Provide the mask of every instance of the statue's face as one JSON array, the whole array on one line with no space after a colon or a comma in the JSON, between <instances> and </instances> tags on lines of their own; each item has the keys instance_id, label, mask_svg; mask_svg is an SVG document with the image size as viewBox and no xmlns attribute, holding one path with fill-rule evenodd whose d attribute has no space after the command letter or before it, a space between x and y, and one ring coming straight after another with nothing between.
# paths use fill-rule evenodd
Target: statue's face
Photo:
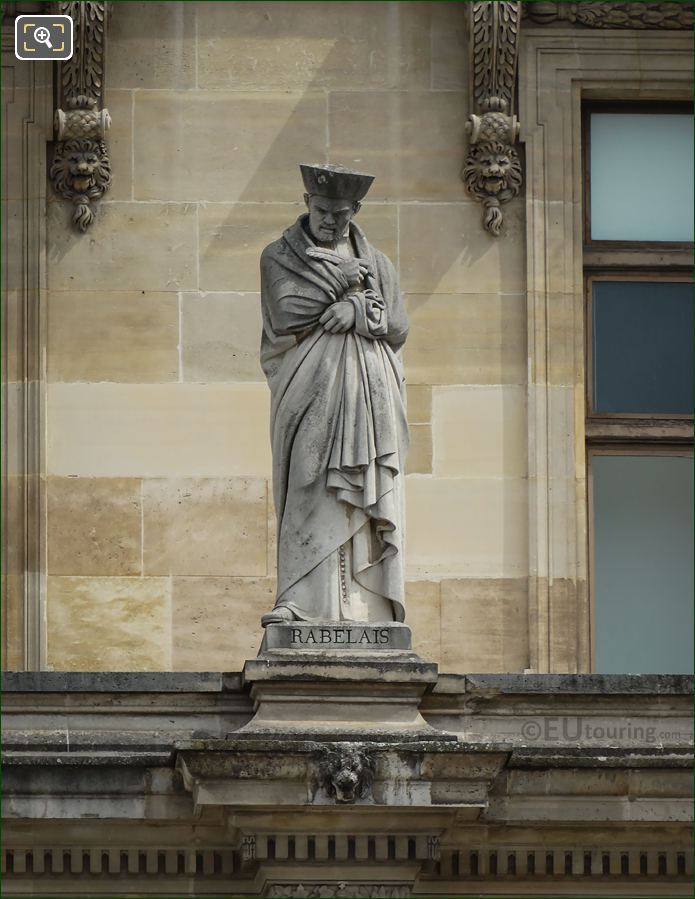
<instances>
[{"instance_id":1,"label":"statue's face","mask_svg":"<svg viewBox=\"0 0 695 899\"><path fill-rule=\"evenodd\" d=\"M321 242L329 242L337 240L345 234L351 219L361 205L348 200L336 199L305 195L305 200L309 213L309 228L314 238Z\"/></svg>"}]
</instances>

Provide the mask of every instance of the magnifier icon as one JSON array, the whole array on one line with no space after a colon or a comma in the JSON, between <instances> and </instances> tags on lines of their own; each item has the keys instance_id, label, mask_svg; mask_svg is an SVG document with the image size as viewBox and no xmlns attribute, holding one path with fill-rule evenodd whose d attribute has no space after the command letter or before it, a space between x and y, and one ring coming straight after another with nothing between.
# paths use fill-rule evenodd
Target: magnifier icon
<instances>
[{"instance_id":1,"label":"magnifier icon","mask_svg":"<svg viewBox=\"0 0 695 899\"><path fill-rule=\"evenodd\" d=\"M50 33L48 29L42 26L35 28L33 36L35 41L39 43L45 44L48 48L53 49L50 39Z\"/></svg>"}]
</instances>

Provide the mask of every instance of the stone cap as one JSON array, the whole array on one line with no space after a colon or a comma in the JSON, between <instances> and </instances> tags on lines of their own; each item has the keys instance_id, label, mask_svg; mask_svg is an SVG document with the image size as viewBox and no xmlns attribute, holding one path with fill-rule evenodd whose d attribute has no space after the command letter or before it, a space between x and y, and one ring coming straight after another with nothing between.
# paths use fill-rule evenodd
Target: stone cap
<instances>
[{"instance_id":1,"label":"stone cap","mask_svg":"<svg viewBox=\"0 0 695 899\"><path fill-rule=\"evenodd\" d=\"M373 181L375 176L337 165L325 164L299 164L305 189L309 195L354 201L361 201L367 193Z\"/></svg>"}]
</instances>

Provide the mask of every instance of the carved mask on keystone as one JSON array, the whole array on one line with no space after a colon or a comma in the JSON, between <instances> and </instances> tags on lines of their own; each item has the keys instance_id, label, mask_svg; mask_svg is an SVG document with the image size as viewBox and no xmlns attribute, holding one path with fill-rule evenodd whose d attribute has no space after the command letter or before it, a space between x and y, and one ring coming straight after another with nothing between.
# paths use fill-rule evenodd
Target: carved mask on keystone
<instances>
[{"instance_id":1,"label":"carved mask on keystone","mask_svg":"<svg viewBox=\"0 0 695 899\"><path fill-rule=\"evenodd\" d=\"M324 765L324 780L328 794L334 797L338 803L352 803L366 795L371 787L373 776L373 767L371 759L359 750L337 753L330 753Z\"/></svg>"}]
</instances>

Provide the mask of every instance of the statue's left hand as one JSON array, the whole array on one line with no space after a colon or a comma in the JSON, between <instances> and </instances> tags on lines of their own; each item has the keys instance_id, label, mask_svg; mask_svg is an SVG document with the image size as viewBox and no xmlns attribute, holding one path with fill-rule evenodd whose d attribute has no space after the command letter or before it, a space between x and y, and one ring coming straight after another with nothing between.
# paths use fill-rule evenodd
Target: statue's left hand
<instances>
[{"instance_id":1,"label":"statue's left hand","mask_svg":"<svg viewBox=\"0 0 695 899\"><path fill-rule=\"evenodd\" d=\"M329 306L319 320L325 331L332 333L343 333L354 327L355 321L355 310L351 301L338 301Z\"/></svg>"}]
</instances>

